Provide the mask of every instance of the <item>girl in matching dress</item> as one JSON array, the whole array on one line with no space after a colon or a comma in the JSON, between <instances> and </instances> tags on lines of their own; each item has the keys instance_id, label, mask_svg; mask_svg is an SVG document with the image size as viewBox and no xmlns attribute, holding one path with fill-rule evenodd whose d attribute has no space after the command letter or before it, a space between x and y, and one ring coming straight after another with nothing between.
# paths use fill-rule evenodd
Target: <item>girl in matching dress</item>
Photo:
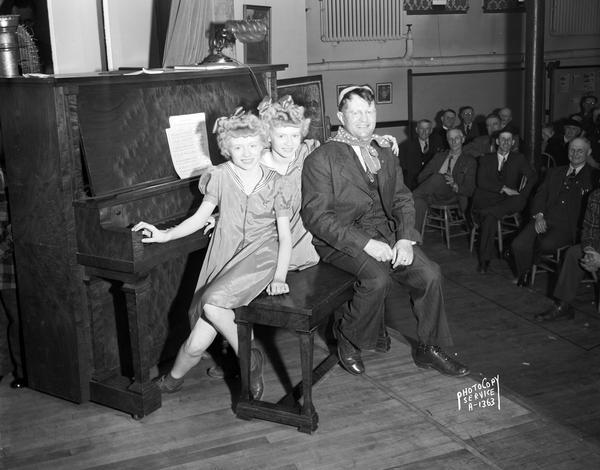
<instances>
[{"instance_id":1,"label":"girl in matching dress","mask_svg":"<svg viewBox=\"0 0 600 470\"><path fill-rule=\"evenodd\" d=\"M238 355L238 338L233 309L248 304L264 290L271 296L290 292L285 281L290 260L291 248L290 218L292 194L283 177L260 163L262 153L267 144L267 129L263 121L249 113L242 113L239 108L233 116L219 119L215 124L219 148L228 161L212 168L201 176L199 186L204 198L196 213L175 227L165 230L160 230L145 222L138 223L132 230L143 230L145 243L161 243L183 237L204 228L215 208L219 207L219 218L209 244L189 313L192 331L179 350L176 360L170 372L157 381L161 391L170 393L179 390L182 386L185 374L200 361L203 353L220 332ZM251 350L250 390L254 399L260 399L264 388L262 376L263 354L254 345Z\"/></svg>"},{"instance_id":2,"label":"girl in matching dress","mask_svg":"<svg viewBox=\"0 0 600 470\"><path fill-rule=\"evenodd\" d=\"M285 95L276 102L272 102L268 96L258 106L259 115L268 127L271 149L263 152L262 163L266 166L285 176L292 192L290 225L292 236L292 252L289 270L300 270L318 264L319 257L312 243L312 235L305 229L300 216L301 198L301 177L304 160L319 144L318 140L305 139L309 129L310 119L304 117L304 107L294 103L291 95Z\"/></svg>"}]
</instances>

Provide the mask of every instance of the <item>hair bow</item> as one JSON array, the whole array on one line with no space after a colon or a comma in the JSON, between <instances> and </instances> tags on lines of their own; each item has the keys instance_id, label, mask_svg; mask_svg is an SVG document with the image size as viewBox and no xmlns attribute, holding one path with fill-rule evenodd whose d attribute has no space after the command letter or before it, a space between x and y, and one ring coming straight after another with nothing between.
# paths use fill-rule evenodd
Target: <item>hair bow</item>
<instances>
[{"instance_id":1,"label":"hair bow","mask_svg":"<svg viewBox=\"0 0 600 470\"><path fill-rule=\"evenodd\" d=\"M239 119L245 114L243 106L238 106L230 116L222 116L216 119L213 128L213 134L217 132L220 127L223 127L225 122L232 120Z\"/></svg>"}]
</instances>

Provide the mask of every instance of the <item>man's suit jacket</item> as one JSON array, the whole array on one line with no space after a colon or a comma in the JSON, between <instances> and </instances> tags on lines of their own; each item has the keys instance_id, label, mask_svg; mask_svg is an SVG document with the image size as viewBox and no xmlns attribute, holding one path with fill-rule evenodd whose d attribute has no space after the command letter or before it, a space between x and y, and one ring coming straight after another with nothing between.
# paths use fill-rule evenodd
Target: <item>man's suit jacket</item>
<instances>
[{"instance_id":1,"label":"man's suit jacket","mask_svg":"<svg viewBox=\"0 0 600 470\"><path fill-rule=\"evenodd\" d=\"M313 235L314 242L323 258L333 251L340 251L352 256L358 256L371 238L360 226L360 218L372 210L373 200L364 172L356 161L357 157L352 147L343 143L331 141L322 145L310 154L305 160L302 175L302 199L301 216L305 226ZM414 228L415 214L412 194L404 184L401 170L398 160L388 148L382 148L373 143L378 152L381 168L377 174L380 195L384 211L394 228L397 240L406 239L420 242L420 233Z\"/></svg>"},{"instance_id":2,"label":"man's suit jacket","mask_svg":"<svg viewBox=\"0 0 600 470\"><path fill-rule=\"evenodd\" d=\"M479 165L477 173L477 188L474 194L473 204L475 209L485 208L496 204L507 198L518 198L524 207L528 197L536 181L537 176L533 168L522 154L511 150L501 172L498 171L498 159L496 153L489 153L479 158ZM520 191L519 196L508 196L500 192L503 186ZM523 188L519 189L524 176L527 180Z\"/></svg>"},{"instance_id":3,"label":"man's suit jacket","mask_svg":"<svg viewBox=\"0 0 600 470\"><path fill-rule=\"evenodd\" d=\"M474 140L476 137L480 136L480 131L479 127L477 123L473 122L472 124L471 122L471 127L467 132L466 126L463 122L458 127L462 130L465 137L465 144L470 142Z\"/></svg>"},{"instance_id":4,"label":"man's suit jacket","mask_svg":"<svg viewBox=\"0 0 600 470\"><path fill-rule=\"evenodd\" d=\"M413 190L417 185L417 177L423 168L430 160L436 152L435 148L440 144L430 137L428 151L425 153L422 152L421 146L418 137L408 142L407 151L400 154L400 163L402 167L405 184L409 189Z\"/></svg>"},{"instance_id":5,"label":"man's suit jacket","mask_svg":"<svg viewBox=\"0 0 600 470\"><path fill-rule=\"evenodd\" d=\"M551 167L547 172L543 183L538 187L531 206L531 214L543 213L550 229L561 223L561 229L570 230L573 244L577 242L578 233L580 229L589 193L598 186L598 172L588 165L584 165L573 181L570 190L561 192L569 166Z\"/></svg>"},{"instance_id":6,"label":"man's suit jacket","mask_svg":"<svg viewBox=\"0 0 600 470\"><path fill-rule=\"evenodd\" d=\"M463 145L463 152L470 155L475 158L479 158L481 156L495 151L495 142L490 142L491 137L486 134L475 137L472 141L467 144Z\"/></svg>"},{"instance_id":7,"label":"man's suit jacket","mask_svg":"<svg viewBox=\"0 0 600 470\"><path fill-rule=\"evenodd\" d=\"M475 189L477 165L475 160L469 155L467 155L463 152L459 156L452 171L452 176L455 182L458 186L458 195L466 197L470 197ZM418 183L421 183L434 174L438 173L447 158L449 151L444 151L436 154L425 167L418 176Z\"/></svg>"}]
</instances>

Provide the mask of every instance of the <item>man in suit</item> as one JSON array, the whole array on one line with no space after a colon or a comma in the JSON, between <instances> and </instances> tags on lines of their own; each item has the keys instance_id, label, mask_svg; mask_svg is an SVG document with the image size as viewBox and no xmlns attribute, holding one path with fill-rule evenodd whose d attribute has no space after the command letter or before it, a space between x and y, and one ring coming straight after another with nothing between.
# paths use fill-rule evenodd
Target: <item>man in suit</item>
<instances>
[{"instance_id":1,"label":"man in suit","mask_svg":"<svg viewBox=\"0 0 600 470\"><path fill-rule=\"evenodd\" d=\"M417 139L411 139L408 144L408 150L400 155L400 161L403 171L404 180L407 187L412 190L417 187L417 177L420 172L433 156L437 152L444 147L443 146L438 135L432 135L433 126L431 121L427 119L422 119L417 122L415 129Z\"/></svg>"},{"instance_id":2,"label":"man in suit","mask_svg":"<svg viewBox=\"0 0 600 470\"><path fill-rule=\"evenodd\" d=\"M475 158L477 158L488 153L494 153L496 150L496 139L501 128L501 119L495 114L491 114L486 117L486 126L487 134L475 137L472 142L464 145L463 149L464 153L468 154Z\"/></svg>"},{"instance_id":3,"label":"man in suit","mask_svg":"<svg viewBox=\"0 0 600 470\"><path fill-rule=\"evenodd\" d=\"M566 119L562 125L562 132L553 135L548 141L545 151L551 155L554 159L555 164L558 166L569 165L569 145L572 140L581 135L582 130L581 123L573 119Z\"/></svg>"},{"instance_id":4,"label":"man in suit","mask_svg":"<svg viewBox=\"0 0 600 470\"><path fill-rule=\"evenodd\" d=\"M479 243L478 256L479 260L478 271L483 274L487 272L491 260L494 255L494 235L497 229L497 221L505 215L522 211L526 204L528 196L536 180L536 175L532 167L522 154L512 150L514 140L511 131L500 131L496 143L498 148L496 153L489 153L479 159L479 166L477 174L477 186L473 199L473 212L480 225L479 232Z\"/></svg>"},{"instance_id":5,"label":"man in suit","mask_svg":"<svg viewBox=\"0 0 600 470\"><path fill-rule=\"evenodd\" d=\"M554 304L549 310L535 315L535 320L541 322L553 321L566 318L573 318L574 314L571 304L576 297L578 288L586 273L597 273L600 266L600 190L598 189L591 193L589 197L582 227L581 243L570 247L566 253L563 261L558 279L553 292L555 300Z\"/></svg>"},{"instance_id":6,"label":"man in suit","mask_svg":"<svg viewBox=\"0 0 600 470\"><path fill-rule=\"evenodd\" d=\"M499 108L498 113L497 113L501 120L501 129L502 131L506 130L512 133L514 142L513 145L513 150L518 151L520 147L520 131L518 127L513 120L513 115L511 109L507 107Z\"/></svg>"},{"instance_id":7,"label":"man in suit","mask_svg":"<svg viewBox=\"0 0 600 470\"><path fill-rule=\"evenodd\" d=\"M435 135L442 145L442 147L440 150L449 148L447 141L446 136L447 131L456 127L457 123L457 117L456 112L452 109L445 109L439 112L439 119L442 126L437 126L434 130L433 135Z\"/></svg>"},{"instance_id":8,"label":"man in suit","mask_svg":"<svg viewBox=\"0 0 600 470\"><path fill-rule=\"evenodd\" d=\"M462 130L465 137L465 144L470 143L472 140L480 135L480 130L478 124L474 122L475 115L474 112L474 108L471 106L462 106L459 111L460 123L459 128Z\"/></svg>"},{"instance_id":9,"label":"man in suit","mask_svg":"<svg viewBox=\"0 0 600 470\"><path fill-rule=\"evenodd\" d=\"M463 212L467 210L468 200L475 188L476 168L476 161L470 156L463 153L462 148L465 138L461 129L457 128L447 131L447 138L450 149L437 153L421 172L418 176L419 185L413 192L416 218L415 227L421 231L423 225L426 211L431 204L450 204L459 203Z\"/></svg>"},{"instance_id":10,"label":"man in suit","mask_svg":"<svg viewBox=\"0 0 600 470\"><path fill-rule=\"evenodd\" d=\"M511 246L518 278L517 284L526 287L529 283L529 271L537 257L541 254L551 253L560 247L577 243L587 196L597 185L598 173L585 162L591 151L589 142L582 138L575 138L570 142L568 156L570 164L565 166L553 167L548 170L545 179L536 192L531 208L532 218L522 231L514 240Z\"/></svg>"},{"instance_id":11,"label":"man in suit","mask_svg":"<svg viewBox=\"0 0 600 470\"><path fill-rule=\"evenodd\" d=\"M399 285L405 286L411 295L418 324L417 328L418 344L413 356L416 366L435 369L446 375L461 376L468 374L468 368L446 354L439 346L452 344L445 312L439 266L428 259L417 245L421 236L414 226L414 207L411 193L404 184L398 160L383 141L373 133L376 125L376 111L373 92L368 86L352 86L341 91L338 101L338 117L342 125L335 137L311 153L305 160L302 177L302 202L301 215L306 228L313 234L313 241L322 260L357 276L353 297L334 326L339 359L342 366L352 374L362 374L365 370L361 355L361 349L372 349L376 343L383 320L386 297Z\"/></svg>"}]
</instances>

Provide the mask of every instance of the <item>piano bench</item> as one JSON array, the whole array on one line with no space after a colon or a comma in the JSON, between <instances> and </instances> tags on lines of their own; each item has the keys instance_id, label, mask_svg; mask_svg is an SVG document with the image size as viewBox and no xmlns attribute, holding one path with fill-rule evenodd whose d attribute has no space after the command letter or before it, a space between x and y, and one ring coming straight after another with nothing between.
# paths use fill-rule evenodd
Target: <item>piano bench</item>
<instances>
[{"instance_id":1,"label":"piano bench","mask_svg":"<svg viewBox=\"0 0 600 470\"><path fill-rule=\"evenodd\" d=\"M328 264L320 263L303 271L289 272L287 278L291 293L278 296L269 296L263 293L247 306L236 309L236 322L238 326L239 354L242 386L240 400L236 408L236 415L243 419L258 418L298 427L299 431L311 434L317 427L318 417L312 402L312 386L339 362L335 350L313 370L313 356L314 334L320 324L329 319L335 309L353 297L354 276ZM251 335L254 324L291 330L298 335L300 347L302 380L290 393L276 403L253 400L249 391ZM297 402L299 396L303 396L302 406Z\"/></svg>"}]
</instances>

